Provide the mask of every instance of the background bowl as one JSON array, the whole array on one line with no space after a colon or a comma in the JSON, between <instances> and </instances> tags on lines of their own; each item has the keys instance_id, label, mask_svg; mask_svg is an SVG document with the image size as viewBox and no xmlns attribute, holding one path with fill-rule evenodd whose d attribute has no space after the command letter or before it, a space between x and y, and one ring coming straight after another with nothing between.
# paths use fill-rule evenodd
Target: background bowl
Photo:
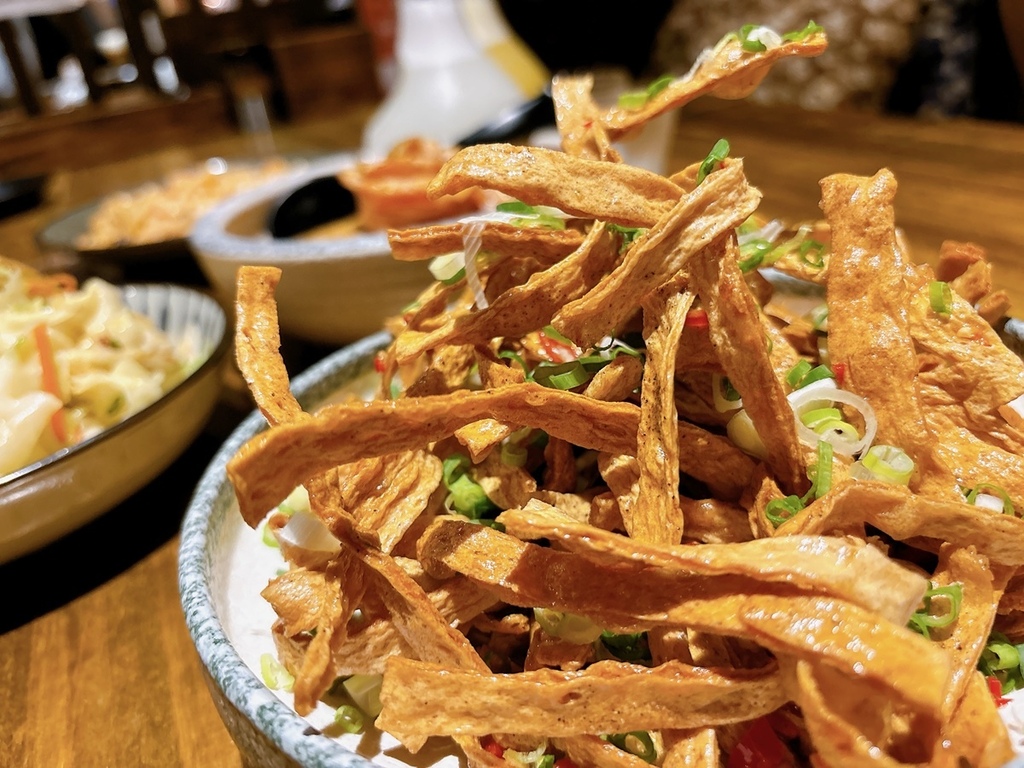
<instances>
[{"instance_id":1,"label":"background bowl","mask_svg":"<svg viewBox=\"0 0 1024 768\"><path fill-rule=\"evenodd\" d=\"M358 161L354 154L344 153L317 160L301 171L274 180L232 198L210 211L196 223L189 241L200 266L222 306L230 307L234 304L236 271L243 265L276 265L284 270L275 294L282 333L308 341L331 345L349 344L378 331L386 318L401 311L433 280L425 264L400 262L393 260L385 231L365 232L342 237L326 237L321 239L273 238L267 228L267 217L273 205L286 194L316 178L341 171Z\"/></svg>"},{"instance_id":2,"label":"background bowl","mask_svg":"<svg viewBox=\"0 0 1024 768\"><path fill-rule=\"evenodd\" d=\"M43 546L108 511L154 478L178 457L205 426L221 391L221 365L230 344L224 310L210 297L181 285L124 285L121 293L127 306L146 315L174 339L179 339L190 329L196 328L199 346L206 359L193 373L153 404L95 436L0 478L0 562L5 562Z\"/></svg>"}]
</instances>

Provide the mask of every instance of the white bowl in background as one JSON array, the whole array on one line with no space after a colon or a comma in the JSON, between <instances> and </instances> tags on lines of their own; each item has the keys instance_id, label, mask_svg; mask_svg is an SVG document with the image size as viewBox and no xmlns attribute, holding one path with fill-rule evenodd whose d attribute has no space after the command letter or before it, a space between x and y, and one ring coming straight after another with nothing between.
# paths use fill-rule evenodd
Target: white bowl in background
<instances>
[{"instance_id":1,"label":"white bowl in background","mask_svg":"<svg viewBox=\"0 0 1024 768\"><path fill-rule=\"evenodd\" d=\"M379 331L387 317L397 314L433 281L425 263L400 262L393 260L385 231L366 232L343 237L312 239L271 237L266 224L269 208L287 193L316 178L339 172L357 162L356 154L344 153L315 160L300 171L280 177L228 200L207 213L196 223L189 240L197 261L221 304L229 309L234 304L237 268L246 265L272 265L282 268L282 278L275 293L282 333L304 340L333 346L350 343Z\"/></svg>"}]
</instances>

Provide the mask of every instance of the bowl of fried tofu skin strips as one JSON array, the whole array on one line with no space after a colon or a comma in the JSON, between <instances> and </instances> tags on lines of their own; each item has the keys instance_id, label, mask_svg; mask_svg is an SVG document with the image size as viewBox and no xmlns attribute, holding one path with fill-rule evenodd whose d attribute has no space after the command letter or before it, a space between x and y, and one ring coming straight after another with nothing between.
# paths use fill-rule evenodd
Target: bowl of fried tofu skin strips
<instances>
[{"instance_id":1,"label":"bowl of fried tofu skin strips","mask_svg":"<svg viewBox=\"0 0 1024 768\"><path fill-rule=\"evenodd\" d=\"M1003 766L1016 757L1022 581L1014 575L1024 562L1023 340L980 244L947 242L938 254L911 254L896 226L897 180L885 167L870 176L822 174L819 211L805 223L763 217L761 193L726 140L667 177L621 163L607 141L704 93L744 96L776 59L822 53L826 34L812 23L787 35L746 28L728 36L687 75L650 89L631 105L595 111L586 75L557 76L552 87L563 151L505 144L464 147L441 167L427 190L435 197L478 186L515 200L487 216L390 232L394 258L429 262L436 280L384 328L289 382L275 339L255 330L278 327L276 294L288 271L253 263L239 270L236 292L239 364L258 407L212 463L185 518L179 573L187 622L241 749L255 743L302 765L636 766L640 765Z\"/></svg>"},{"instance_id":2,"label":"bowl of fried tofu skin strips","mask_svg":"<svg viewBox=\"0 0 1024 768\"><path fill-rule=\"evenodd\" d=\"M285 270L278 294L280 327L286 335L331 346L349 343L379 330L386 318L403 310L433 279L424 265L392 259L386 230L455 217L477 210L486 202L480 190L471 189L436 200L427 199L426 186L453 151L423 139L410 139L395 147L384 160L363 162L353 153L341 153L313 161L301 171L273 181L228 200L199 221L189 240L202 270L221 302L229 308L234 300L236 272L241 265L258 264L277 266ZM283 198L323 178L336 179L353 195L349 212L286 237L272 237L266 223Z\"/></svg>"},{"instance_id":3,"label":"bowl of fried tofu skin strips","mask_svg":"<svg viewBox=\"0 0 1024 768\"><path fill-rule=\"evenodd\" d=\"M0 561L8 561L45 545L110 510L155 477L183 452L205 426L221 392L221 369L230 339L224 311L213 299L194 289L167 284L131 284L118 287L93 276L79 284L69 275L42 275L12 260L0 261L0 336L4 341L0 362L0 405L4 435L0 449Z\"/></svg>"}]
</instances>

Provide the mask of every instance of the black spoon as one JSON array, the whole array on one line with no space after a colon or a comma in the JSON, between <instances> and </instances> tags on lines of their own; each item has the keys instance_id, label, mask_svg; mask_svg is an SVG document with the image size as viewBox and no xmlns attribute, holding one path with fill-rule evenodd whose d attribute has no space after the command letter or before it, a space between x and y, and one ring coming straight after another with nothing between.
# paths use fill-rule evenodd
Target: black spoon
<instances>
[{"instance_id":1,"label":"black spoon","mask_svg":"<svg viewBox=\"0 0 1024 768\"><path fill-rule=\"evenodd\" d=\"M311 180L284 194L272 203L267 214L267 229L273 238L289 238L321 225L342 218L356 211L356 203L353 194L341 184L336 175L326 175ZM543 93L465 137L456 143L459 148L484 143L499 142L554 121L554 108L550 95Z\"/></svg>"}]
</instances>

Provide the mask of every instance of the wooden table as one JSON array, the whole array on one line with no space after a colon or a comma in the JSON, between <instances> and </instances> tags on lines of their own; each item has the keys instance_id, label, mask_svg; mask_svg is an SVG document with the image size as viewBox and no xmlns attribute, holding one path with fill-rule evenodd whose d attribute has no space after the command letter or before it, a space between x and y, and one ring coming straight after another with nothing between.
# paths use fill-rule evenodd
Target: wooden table
<instances>
[{"instance_id":1,"label":"wooden table","mask_svg":"<svg viewBox=\"0 0 1024 768\"><path fill-rule=\"evenodd\" d=\"M205 433L185 455L156 481L106 516L45 549L0 568L5 599L0 618L0 766L194 766L228 768L242 763L205 690L200 665L182 617L176 581L177 530L193 486L216 448L244 412L245 403L228 397ZM868 174L889 166L900 181L896 212L916 260L931 261L944 238L976 241L988 249L999 282L1021 313L1024 301L1024 126L951 122L930 124L858 114L804 114L788 109L761 109L749 104L710 101L693 105L682 112L672 160L677 167L702 158L720 136L730 139L734 156L745 156L748 176L764 193L764 211L794 220L818 216L819 179L835 171ZM213 154L238 155L253 151L250 138L234 137L176 148L87 171L59 175L51 186L52 203L0 223L0 252L37 264L56 264L38 253L33 238L38 227L68 207ZM280 151L331 150L355 146L369 106L339 119L280 129L276 136Z\"/></svg>"}]
</instances>

